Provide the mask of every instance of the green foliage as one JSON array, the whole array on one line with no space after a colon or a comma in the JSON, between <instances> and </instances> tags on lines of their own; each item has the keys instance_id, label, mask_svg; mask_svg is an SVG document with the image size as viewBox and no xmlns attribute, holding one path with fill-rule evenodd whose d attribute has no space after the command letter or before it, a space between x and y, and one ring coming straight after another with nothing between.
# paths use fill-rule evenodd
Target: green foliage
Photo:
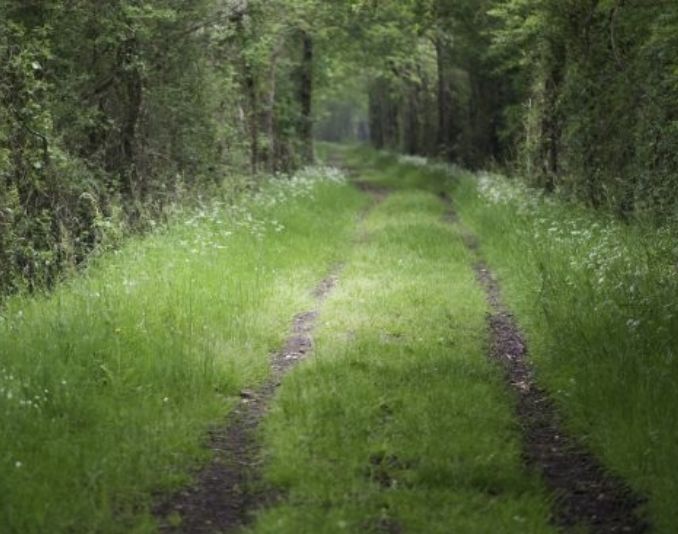
<instances>
[{"instance_id":1,"label":"green foliage","mask_svg":"<svg viewBox=\"0 0 678 534\"><path fill-rule=\"evenodd\" d=\"M678 8L674 2L631 0L462 0L359 1L323 2L316 0L172 0L81 2L7 0L0 7L0 167L1 293L52 283L96 250L109 245L101 228L115 224L117 234L146 229L186 192L207 190L227 173L288 171L313 159L312 123L322 120L317 133L327 139L370 136L375 146L447 159L474 168L498 162L512 164L534 184L611 210L624 217L635 215L663 220L677 215L678 123L675 114L678 89Z\"/></svg>"},{"instance_id":2,"label":"green foliage","mask_svg":"<svg viewBox=\"0 0 678 534\"><path fill-rule=\"evenodd\" d=\"M107 238L148 228L186 194L209 191L229 173L237 175L249 170L292 170L309 159L311 111L300 96L302 80L312 90L313 65L302 62L300 31L309 31L320 6L318 2L236 2L216 0L117 0L110 2L44 2L27 4L20 0L9 0L0 6L0 178L0 227L1 257L0 294L52 284L93 252L115 244Z\"/></svg>"},{"instance_id":3,"label":"green foliage","mask_svg":"<svg viewBox=\"0 0 678 534\"><path fill-rule=\"evenodd\" d=\"M470 166L479 166L490 159L500 157L504 149L497 140L502 107L506 100L504 78L495 72L493 62L487 53L490 40L486 31L491 22L485 13L490 2L429 0L425 2L384 2L359 4L348 18L349 37L356 39L355 50L345 55L360 62L368 80L370 133L374 145L379 148L389 148L413 154L436 155Z\"/></svg>"},{"instance_id":4,"label":"green foliage","mask_svg":"<svg viewBox=\"0 0 678 534\"><path fill-rule=\"evenodd\" d=\"M631 0L540 1L514 0L455 1L431 0L412 2L350 2L344 11L337 6L341 28L338 61L360 63L369 96L370 135L374 146L415 154L436 155L469 167L486 166L496 160L511 165L532 184L616 213L622 217L640 216L662 221L676 216L677 132L675 112L678 95L678 42L678 8L675 2ZM339 113L334 123L350 120L350 108ZM341 101L336 99L326 104L334 116Z\"/></svg>"},{"instance_id":5,"label":"green foliage","mask_svg":"<svg viewBox=\"0 0 678 534\"><path fill-rule=\"evenodd\" d=\"M674 216L678 200L674 186L678 165L675 155L678 147L674 112L678 96L676 61L678 54L678 7L673 2L609 1L572 2L503 0L490 12L499 24L492 32L494 56L500 58L505 73L514 77L517 89L515 105L508 109L511 117L506 137L518 140L521 146L521 167L533 182L548 189L558 188L566 194L584 200L594 207L606 207L624 217L639 214L661 220Z\"/></svg>"}]
</instances>

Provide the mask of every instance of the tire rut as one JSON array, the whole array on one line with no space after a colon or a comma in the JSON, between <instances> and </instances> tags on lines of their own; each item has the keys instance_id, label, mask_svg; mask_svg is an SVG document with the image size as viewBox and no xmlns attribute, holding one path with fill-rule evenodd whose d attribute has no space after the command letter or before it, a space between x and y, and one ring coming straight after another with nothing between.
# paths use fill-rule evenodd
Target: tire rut
<instances>
[{"instance_id":1,"label":"tire rut","mask_svg":"<svg viewBox=\"0 0 678 534\"><path fill-rule=\"evenodd\" d=\"M565 530L575 529L583 526L596 533L642 533L650 530L649 524L635 514L645 501L631 490L625 482L607 471L593 454L578 440L564 429L556 406L546 391L539 387L532 368L528 362L526 341L513 316L504 304L499 283L489 268L480 257L477 237L461 224L453 208L449 208L446 219L459 225L465 246L474 253L476 260L474 267L477 281L484 290L491 311L488 315L488 327L490 334L489 357L503 365L507 384L517 393L517 414L523 436L523 457L527 465L537 470L555 498L552 513L552 524ZM441 194L444 201L451 207L451 199Z\"/></svg>"},{"instance_id":2,"label":"tire rut","mask_svg":"<svg viewBox=\"0 0 678 534\"><path fill-rule=\"evenodd\" d=\"M240 403L230 414L224 427L209 432L208 447L214 454L213 460L198 474L193 485L182 490L154 509L154 513L159 523L159 531L166 533L196 533L233 532L251 523L256 511L280 501L280 495L274 490L264 486L261 474L261 448L256 436L260 424L284 376L313 351L312 334L320 312L316 309L297 314L294 318L290 334L281 349L270 359L271 375L258 389L240 391ZM313 293L317 305L321 304L338 284L339 265L315 287Z\"/></svg>"},{"instance_id":3,"label":"tire rut","mask_svg":"<svg viewBox=\"0 0 678 534\"><path fill-rule=\"evenodd\" d=\"M257 389L245 389L240 392L241 402L229 415L224 426L209 433L207 446L214 454L213 460L198 474L193 485L178 492L154 508L154 514L158 522L160 532L169 534L182 533L187 534L220 533L235 532L252 523L257 512L280 502L283 497L274 488L266 487L262 477L261 445L257 441L257 431L284 376L301 361L309 356L313 349L312 333L320 312L316 309L295 315L291 331L282 348L270 360L270 377ZM342 265L338 266L312 290L318 308L337 285ZM372 197L373 202L359 217L359 222L388 195L388 190L366 186L356 186Z\"/></svg>"}]
</instances>

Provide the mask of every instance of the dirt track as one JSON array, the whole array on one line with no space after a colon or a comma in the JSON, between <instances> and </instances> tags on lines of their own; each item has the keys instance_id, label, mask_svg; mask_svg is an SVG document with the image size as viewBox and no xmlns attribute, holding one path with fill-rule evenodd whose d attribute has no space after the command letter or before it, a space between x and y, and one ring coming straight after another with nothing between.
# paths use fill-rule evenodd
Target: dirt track
<instances>
[{"instance_id":1,"label":"dirt track","mask_svg":"<svg viewBox=\"0 0 678 534\"><path fill-rule=\"evenodd\" d=\"M256 431L284 375L311 353L313 345L311 335L319 314L317 309L297 314L294 319L291 332L282 349L273 356L270 363L271 377L256 390L242 390L240 404L233 410L223 428L210 432L208 447L214 452L214 457L210 464L199 473L193 486L180 492L158 507L155 512L161 523L161 531L189 533L228 532L234 531L250 523L254 512L263 507L274 503L279 498L275 491L265 487L261 479L260 466L260 447L256 439ZM322 280L312 292L318 306L327 298L337 284L339 268L335 268L332 273Z\"/></svg>"},{"instance_id":2,"label":"dirt track","mask_svg":"<svg viewBox=\"0 0 678 534\"><path fill-rule=\"evenodd\" d=\"M643 503L643 499L633 493L624 482L606 471L597 459L574 437L563 428L557 409L547 393L537 385L533 370L527 360L527 344L513 316L503 303L500 286L495 276L480 257L478 239L460 223L454 211L451 207L446 217L449 222L459 225L466 246L477 258L474 269L478 283L484 288L491 313L487 316L490 335L489 356L504 366L506 382L517 394L517 414L523 433L523 453L526 464L538 471L555 497L552 520L555 525L565 528L583 526L597 533L641 533L649 530L649 525L638 518L635 512ZM442 195L444 201L452 203L446 196Z\"/></svg>"},{"instance_id":3,"label":"dirt track","mask_svg":"<svg viewBox=\"0 0 678 534\"><path fill-rule=\"evenodd\" d=\"M446 215L446 220L460 228L466 245L476 256L474 269L478 283L483 287L491 311L487 320L490 336L489 357L503 365L507 384L516 392L517 417L523 433L523 456L526 464L539 473L554 496L552 522L561 529L582 528L601 533L642 533L650 528L634 513L643 502L619 479L608 473L590 452L564 430L556 408L546 392L537 385L533 370L527 360L526 342L514 318L503 303L500 286L496 278L480 257L478 239L462 226L452 208ZM316 309L295 315L290 333L283 346L270 360L271 377L256 390L242 390L239 404L222 428L209 434L209 447L214 453L214 459L197 477L194 485L178 493L155 510L164 532L233 532L251 523L255 512L280 500L280 495L261 480L260 447L256 438L256 432L285 374L313 351L312 333L319 314L318 308L338 283L338 267L331 274L320 282L313 292L317 305ZM377 203L387 195L386 191L359 183L362 190L372 195ZM394 522L378 527L380 531L401 532L400 525Z\"/></svg>"}]
</instances>

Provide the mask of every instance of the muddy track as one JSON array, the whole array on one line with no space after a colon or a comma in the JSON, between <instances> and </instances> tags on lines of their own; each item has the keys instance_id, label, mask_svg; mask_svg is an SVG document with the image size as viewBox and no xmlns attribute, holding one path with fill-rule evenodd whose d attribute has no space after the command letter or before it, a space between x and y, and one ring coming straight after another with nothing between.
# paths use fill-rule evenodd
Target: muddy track
<instances>
[{"instance_id":1,"label":"muddy track","mask_svg":"<svg viewBox=\"0 0 678 534\"><path fill-rule=\"evenodd\" d=\"M527 349L525 340L513 316L503 303L500 286L488 267L480 258L477 238L460 224L452 208L445 218L460 225L464 242L477 258L474 268L477 280L484 290L491 309L488 319L490 335L489 356L503 365L507 382L517 395L517 414L523 433L523 454L526 464L538 471L555 498L551 522L566 530L582 526L595 533L640 533L649 531L649 525L635 514L644 501L632 492L622 480L607 472L599 461L573 436L564 430L558 411L549 395L537 385L533 370L527 360Z\"/></svg>"},{"instance_id":2,"label":"muddy track","mask_svg":"<svg viewBox=\"0 0 678 534\"><path fill-rule=\"evenodd\" d=\"M275 503L279 498L275 491L264 486L261 476L260 446L257 441L257 430L284 375L311 353L313 345L311 337L319 312L312 310L295 316L290 334L283 346L270 360L271 373L269 379L256 390L243 390L240 394L240 403L229 416L225 425L209 434L208 448L214 453L213 460L198 475L194 484L178 493L155 509L162 533L197 533L232 532L249 524L257 510ZM313 292L319 306L337 285L339 266L331 274L320 282Z\"/></svg>"}]
</instances>

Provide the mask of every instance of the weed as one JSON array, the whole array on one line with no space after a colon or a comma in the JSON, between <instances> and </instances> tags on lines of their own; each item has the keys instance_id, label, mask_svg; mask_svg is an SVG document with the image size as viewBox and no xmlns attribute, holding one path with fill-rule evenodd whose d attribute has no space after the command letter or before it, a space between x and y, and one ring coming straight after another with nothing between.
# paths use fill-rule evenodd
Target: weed
<instances>
[{"instance_id":1,"label":"weed","mask_svg":"<svg viewBox=\"0 0 678 534\"><path fill-rule=\"evenodd\" d=\"M676 267L675 227L648 227L641 223L623 224L609 217L537 193L503 177L482 174L477 177L460 174L455 190L458 209L466 223L480 236L482 250L503 281L507 297L525 329L540 376L564 410L573 429L585 437L612 470L626 477L636 488L650 497L649 507L658 531L672 532L678 522L674 500L678 490L678 476L665 466L678 462L678 426L674 411L678 400L678 363L674 356L678 351L678 271Z\"/></svg>"}]
</instances>

